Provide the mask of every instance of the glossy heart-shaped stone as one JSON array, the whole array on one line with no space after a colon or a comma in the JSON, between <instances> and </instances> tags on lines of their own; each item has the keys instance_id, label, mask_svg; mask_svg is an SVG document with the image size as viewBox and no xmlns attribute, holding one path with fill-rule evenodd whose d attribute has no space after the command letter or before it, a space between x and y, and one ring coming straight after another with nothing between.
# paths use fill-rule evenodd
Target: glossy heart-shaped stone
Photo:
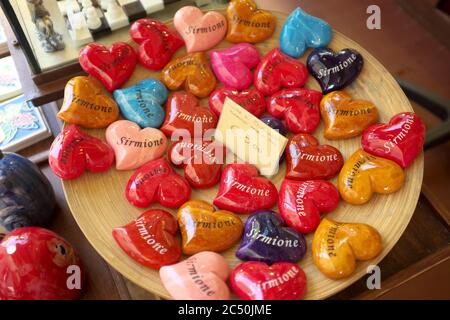
<instances>
[{"instance_id":1,"label":"glossy heart-shaped stone","mask_svg":"<svg viewBox=\"0 0 450 320\"><path fill-rule=\"evenodd\" d=\"M274 117L269 115L266 115L262 117L261 116L260 120L273 129L277 130L281 135L286 136L287 136L288 132L287 128L285 126L282 121ZM281 156L284 157L284 154Z\"/></svg>"},{"instance_id":2,"label":"glossy heart-shaped stone","mask_svg":"<svg viewBox=\"0 0 450 320\"><path fill-rule=\"evenodd\" d=\"M232 289L241 299L248 300L301 300L306 290L307 282L306 275L302 269L297 265L289 262L281 262L275 263L270 266L263 262L250 261L239 264L230 274L230 284Z\"/></svg>"},{"instance_id":3,"label":"glossy heart-shaped stone","mask_svg":"<svg viewBox=\"0 0 450 320\"><path fill-rule=\"evenodd\" d=\"M171 90L175 90L179 89L184 85L185 90L199 97L207 97L216 86L216 79L208 63L205 53L200 52L198 53L192 53L177 58L168 63L161 72L161 81Z\"/></svg>"},{"instance_id":4,"label":"glossy heart-shaped stone","mask_svg":"<svg viewBox=\"0 0 450 320\"><path fill-rule=\"evenodd\" d=\"M317 228L320 222L320 217L321 213L328 213L336 209L339 203L339 193L336 187L328 181L320 180L294 181L296 180L285 179L281 185L279 195L279 207L280 213L287 225L304 234L312 232Z\"/></svg>"},{"instance_id":5,"label":"glossy heart-shaped stone","mask_svg":"<svg viewBox=\"0 0 450 320\"><path fill-rule=\"evenodd\" d=\"M304 236L293 229L285 226L284 222L280 215L270 210L260 210L252 214L245 223L244 235L239 248L236 253L237 257L242 260L248 260L265 262L271 264L275 262L296 262L302 258L306 252L306 242Z\"/></svg>"},{"instance_id":6,"label":"glossy heart-shaped stone","mask_svg":"<svg viewBox=\"0 0 450 320\"><path fill-rule=\"evenodd\" d=\"M382 249L382 240L380 235L377 230L367 224L355 223L342 223L324 218L314 234L312 245L312 255L314 263L319 270L326 276L333 279L341 279L350 276L356 268L356 261L366 261L374 258L379 255Z\"/></svg>"},{"instance_id":7,"label":"glossy heart-shaped stone","mask_svg":"<svg viewBox=\"0 0 450 320\"><path fill-rule=\"evenodd\" d=\"M270 180L264 177L259 176L258 170L254 165L242 163L233 163L227 165L222 172L221 183L218 193L213 202L217 207L237 213L248 214L260 209L268 209L274 206L277 200L278 193L276 188Z\"/></svg>"},{"instance_id":8,"label":"glossy heart-shaped stone","mask_svg":"<svg viewBox=\"0 0 450 320\"><path fill-rule=\"evenodd\" d=\"M64 180L74 179L80 177L86 169L93 173L102 172L108 170L112 165L114 161L114 153L112 148L105 142L83 132L76 125L69 125L56 137L51 146L49 152L49 165L53 172L59 177Z\"/></svg>"},{"instance_id":9,"label":"glossy heart-shaped stone","mask_svg":"<svg viewBox=\"0 0 450 320\"><path fill-rule=\"evenodd\" d=\"M208 251L221 252L233 246L241 237L243 229L243 224L239 217L229 211L221 210L215 211L213 205L201 200L192 200L187 202L179 208L177 217L181 232L182 238L183 253L190 255L203 251Z\"/></svg>"},{"instance_id":10,"label":"glossy heart-shaped stone","mask_svg":"<svg viewBox=\"0 0 450 320\"><path fill-rule=\"evenodd\" d=\"M274 117L285 120L287 128L294 133L312 133L316 129L320 122L320 114L319 107L322 97L322 93L312 89L296 88L279 91L271 96L268 101L268 112Z\"/></svg>"},{"instance_id":11,"label":"glossy heart-shaped stone","mask_svg":"<svg viewBox=\"0 0 450 320\"><path fill-rule=\"evenodd\" d=\"M366 129L363 133L361 141L362 148L368 153L395 161L398 164L403 168L407 168L422 151L425 135L425 127L419 116L411 112L403 112L392 117L388 124L376 124Z\"/></svg>"},{"instance_id":12,"label":"glossy heart-shaped stone","mask_svg":"<svg viewBox=\"0 0 450 320\"><path fill-rule=\"evenodd\" d=\"M255 71L254 78L254 84L257 90L258 90L266 96L271 95L283 88L293 88L302 87L305 83L308 76L308 72L306 66L301 62L282 53L279 48L274 48L264 56Z\"/></svg>"},{"instance_id":13,"label":"glossy heart-shaped stone","mask_svg":"<svg viewBox=\"0 0 450 320\"><path fill-rule=\"evenodd\" d=\"M178 262L181 256L181 248L176 236L178 229L177 221L170 213L164 210L157 209L153 209L144 212L136 219L125 226L114 228L112 234L116 242L126 254L139 263L147 267L157 269L165 265L169 265Z\"/></svg>"},{"instance_id":14,"label":"glossy heart-shaped stone","mask_svg":"<svg viewBox=\"0 0 450 320\"><path fill-rule=\"evenodd\" d=\"M163 133L160 130L152 128L147 128L141 129L136 123L126 120L119 120L110 125L106 131L106 139L109 145L114 149L116 161L116 170L130 170L138 168L145 163L151 160L156 159L162 156L166 150L167 146L167 139Z\"/></svg>"},{"instance_id":15,"label":"glossy heart-shaped stone","mask_svg":"<svg viewBox=\"0 0 450 320\"><path fill-rule=\"evenodd\" d=\"M311 74L319 83L323 93L339 90L347 86L355 80L360 73L363 67L363 59L360 53L353 49L344 49L336 53L332 50L328 48L317 48L312 51L307 60L308 69Z\"/></svg>"},{"instance_id":16,"label":"glossy heart-shaped stone","mask_svg":"<svg viewBox=\"0 0 450 320\"><path fill-rule=\"evenodd\" d=\"M359 135L369 126L377 122L378 118L378 112L376 106L371 102L363 100L352 100L350 95L343 91L334 91L324 96L321 101L320 108L321 114L324 121L324 137L331 140L338 139L345 139L354 137Z\"/></svg>"},{"instance_id":17,"label":"glossy heart-shaped stone","mask_svg":"<svg viewBox=\"0 0 450 320\"><path fill-rule=\"evenodd\" d=\"M129 44L122 42L114 42L109 50L104 46L97 43L92 43L87 45L80 51L79 58L79 62L84 71L101 81L108 91L112 92L114 90L122 86L129 78L135 69L136 61L136 55L134 49Z\"/></svg>"},{"instance_id":18,"label":"glossy heart-shaped stone","mask_svg":"<svg viewBox=\"0 0 450 320\"><path fill-rule=\"evenodd\" d=\"M344 163L344 160L339 150L332 146L328 145L319 145L319 141L311 135L307 134L298 134L290 138L285 152L287 161L286 178L301 180L330 179L339 173Z\"/></svg>"},{"instance_id":19,"label":"glossy heart-shaped stone","mask_svg":"<svg viewBox=\"0 0 450 320\"><path fill-rule=\"evenodd\" d=\"M127 200L135 206L143 208L150 206L152 203L157 202L164 206L171 208L178 208L189 199L191 192L188 182L181 176L174 172L165 158L161 158L149 162L140 167L130 178L127 184L125 192Z\"/></svg>"},{"instance_id":20,"label":"glossy heart-shaped stone","mask_svg":"<svg viewBox=\"0 0 450 320\"><path fill-rule=\"evenodd\" d=\"M174 142L168 154L169 160L176 166L184 168L184 176L191 186L198 188L208 188L214 186L220 179L221 171L221 167L224 162L225 156L225 150L222 144L205 140L197 139Z\"/></svg>"},{"instance_id":21,"label":"glossy heart-shaped stone","mask_svg":"<svg viewBox=\"0 0 450 320\"><path fill-rule=\"evenodd\" d=\"M187 92L179 91L170 95L167 102L166 113L166 117L161 129L168 137L172 137L172 140L178 140L179 137L184 137L188 139L196 137L203 137L208 130L211 136L212 129L216 127L218 119L217 119L216 115L207 108L199 106L199 102L195 96Z\"/></svg>"},{"instance_id":22,"label":"glossy heart-shaped stone","mask_svg":"<svg viewBox=\"0 0 450 320\"><path fill-rule=\"evenodd\" d=\"M269 11L259 10L253 0L232 0L228 6L226 14L227 14L228 27L226 40L233 43L245 42L252 43L256 43L261 42L268 38L273 34L276 24L275 17Z\"/></svg>"},{"instance_id":23,"label":"glossy heart-shaped stone","mask_svg":"<svg viewBox=\"0 0 450 320\"><path fill-rule=\"evenodd\" d=\"M129 32L134 41L139 44L137 55L139 62L147 68L153 70L160 70L169 62L175 52L184 45L183 39L179 36L177 32L168 28L165 24L153 19L139 19L132 24Z\"/></svg>"},{"instance_id":24,"label":"glossy heart-shaped stone","mask_svg":"<svg viewBox=\"0 0 450 320\"><path fill-rule=\"evenodd\" d=\"M186 45L187 52L194 52L205 51L213 47L217 44L224 38L227 28L226 18L220 13L215 11L209 11L204 14L199 8L192 6L184 6L175 13L173 21L175 27L184 40Z\"/></svg>"},{"instance_id":25,"label":"glossy heart-shaped stone","mask_svg":"<svg viewBox=\"0 0 450 320\"><path fill-rule=\"evenodd\" d=\"M371 155L360 149L359 149L346 161L339 175L338 185L341 196L346 202L357 205L365 203L371 199L373 193L389 194L398 191L402 186L405 179L405 175L401 167L393 161Z\"/></svg>"},{"instance_id":26,"label":"glossy heart-shaped stone","mask_svg":"<svg viewBox=\"0 0 450 320\"><path fill-rule=\"evenodd\" d=\"M192 256L185 260L170 266L165 266L160 269L160 277L164 286L171 296L176 300L229 300L230 294L226 281L230 272L226 259L219 254L212 252L204 251Z\"/></svg>"},{"instance_id":27,"label":"glossy heart-shaped stone","mask_svg":"<svg viewBox=\"0 0 450 320\"><path fill-rule=\"evenodd\" d=\"M210 54L211 66L216 76L224 85L226 87L238 90L248 89L253 84L253 76L251 69L255 68L260 63L260 56L255 46L247 43L241 43L225 49L211 51Z\"/></svg>"},{"instance_id":28,"label":"glossy heart-shaped stone","mask_svg":"<svg viewBox=\"0 0 450 320\"><path fill-rule=\"evenodd\" d=\"M118 89L114 91L114 97L120 108L122 115L127 119L136 123L143 128L150 127L156 128L160 127L165 117L165 113L162 104L167 100L168 92L164 85L159 80L153 79L145 79L130 87L122 89Z\"/></svg>"},{"instance_id":29,"label":"glossy heart-shaped stone","mask_svg":"<svg viewBox=\"0 0 450 320\"><path fill-rule=\"evenodd\" d=\"M252 89L241 91L225 88L219 88L212 92L209 98L209 105L211 110L219 117L221 113L225 100L227 97L229 98L238 104L243 108L257 117L259 117L265 112L266 106L266 102L263 94L256 90Z\"/></svg>"},{"instance_id":30,"label":"glossy heart-shaped stone","mask_svg":"<svg viewBox=\"0 0 450 320\"><path fill-rule=\"evenodd\" d=\"M67 123L79 125L88 128L104 128L117 119L119 115L119 109L116 103L104 90L100 83L91 78L83 76L78 76L69 80L65 86L64 95L64 100L60 110L58 113L58 117Z\"/></svg>"},{"instance_id":31,"label":"glossy heart-shaped stone","mask_svg":"<svg viewBox=\"0 0 450 320\"><path fill-rule=\"evenodd\" d=\"M283 52L295 58L299 58L303 55L307 48L319 48L327 46L331 39L333 34L331 26L323 20L308 14L299 7L297 7L287 18L282 28L280 36L280 47Z\"/></svg>"}]
</instances>

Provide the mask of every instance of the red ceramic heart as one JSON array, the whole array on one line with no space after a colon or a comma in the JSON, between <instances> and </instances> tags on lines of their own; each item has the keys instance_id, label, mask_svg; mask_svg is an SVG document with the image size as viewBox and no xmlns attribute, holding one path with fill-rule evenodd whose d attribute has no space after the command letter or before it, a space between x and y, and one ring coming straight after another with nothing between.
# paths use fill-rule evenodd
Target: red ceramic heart
<instances>
[{"instance_id":1,"label":"red ceramic heart","mask_svg":"<svg viewBox=\"0 0 450 320\"><path fill-rule=\"evenodd\" d=\"M158 269L163 266L175 263L181 258L181 247L179 241L176 237L178 226L177 222L173 215L164 210L156 209L152 209L143 213L136 219L124 226L115 228L112 233L115 240L124 252L139 263L147 267Z\"/></svg>"},{"instance_id":2,"label":"red ceramic heart","mask_svg":"<svg viewBox=\"0 0 450 320\"><path fill-rule=\"evenodd\" d=\"M199 139L193 139L195 140L180 141L173 144L169 152L169 160L175 165L184 168L184 175L187 181L195 188L208 188L216 184L220 180L221 167L224 162L225 150L221 144L209 141L203 141Z\"/></svg>"},{"instance_id":3,"label":"red ceramic heart","mask_svg":"<svg viewBox=\"0 0 450 320\"><path fill-rule=\"evenodd\" d=\"M305 83L308 76L308 72L306 66L298 60L292 58L281 52L279 48L275 48L267 53L256 68L254 76L254 84L257 89L266 96L271 95L280 90L282 87L287 88L295 88L302 87Z\"/></svg>"},{"instance_id":4,"label":"red ceramic heart","mask_svg":"<svg viewBox=\"0 0 450 320\"><path fill-rule=\"evenodd\" d=\"M77 178L82 175L85 170L95 173L108 170L112 166L114 159L114 152L110 146L106 143L81 131L76 125L69 125L56 137L51 146L49 152L49 163L50 167L55 174L62 179L67 180Z\"/></svg>"},{"instance_id":5,"label":"red ceramic heart","mask_svg":"<svg viewBox=\"0 0 450 320\"><path fill-rule=\"evenodd\" d=\"M193 94L183 91L179 91L170 95L167 102L165 121L160 129L163 133L175 140L182 136L187 138L200 137L204 136L206 131L215 128L217 124L217 117L207 108L199 106L199 103L197 99ZM174 132L178 137L173 136Z\"/></svg>"},{"instance_id":6,"label":"red ceramic heart","mask_svg":"<svg viewBox=\"0 0 450 320\"><path fill-rule=\"evenodd\" d=\"M398 114L391 118L388 124L376 124L366 129L363 133L361 144L365 151L374 155L393 160L403 168L407 168L422 151L425 135L425 127L420 117L413 113L408 112Z\"/></svg>"},{"instance_id":7,"label":"red ceramic heart","mask_svg":"<svg viewBox=\"0 0 450 320\"><path fill-rule=\"evenodd\" d=\"M268 101L268 112L273 116L279 119L284 119L289 130L294 133L312 133L316 129L320 122L320 112L319 107L322 96L321 92L315 90L300 88L292 88L279 91L271 96Z\"/></svg>"},{"instance_id":8,"label":"red ceramic heart","mask_svg":"<svg viewBox=\"0 0 450 320\"><path fill-rule=\"evenodd\" d=\"M177 208L189 199L191 192L188 182L181 176L174 172L165 158L161 158L149 162L145 164L134 173L130 178L127 184L125 193L129 202L138 207L144 208L155 202L157 202L164 206L171 208Z\"/></svg>"},{"instance_id":9,"label":"red ceramic heart","mask_svg":"<svg viewBox=\"0 0 450 320\"><path fill-rule=\"evenodd\" d=\"M329 179L338 174L344 163L343 158L338 149L329 145L320 145L316 138L308 134L302 134L301 133L290 138L286 150L287 167L286 172L286 178L301 180Z\"/></svg>"},{"instance_id":10,"label":"red ceramic heart","mask_svg":"<svg viewBox=\"0 0 450 320\"><path fill-rule=\"evenodd\" d=\"M160 70L169 62L172 56L178 49L184 45L184 41L175 30L172 30L162 23L154 19L140 19L133 23L130 29L130 35L135 42L139 44L139 47L137 51L137 57L140 63L151 70Z\"/></svg>"},{"instance_id":11,"label":"red ceramic heart","mask_svg":"<svg viewBox=\"0 0 450 320\"><path fill-rule=\"evenodd\" d=\"M122 42L114 42L109 50L104 46L97 43L93 43L89 44L82 49L79 54L79 62L84 71L101 81L108 91L112 92L114 90L122 86L129 78L133 72L136 64L136 55L134 49L129 44Z\"/></svg>"},{"instance_id":12,"label":"red ceramic heart","mask_svg":"<svg viewBox=\"0 0 450 320\"><path fill-rule=\"evenodd\" d=\"M259 118L265 112L266 106L265 98L263 94L256 90L252 89L241 91L225 88L219 88L212 92L209 98L209 105L211 110L219 117L223 107L226 98L228 97L235 102L252 114Z\"/></svg>"},{"instance_id":13,"label":"red ceramic heart","mask_svg":"<svg viewBox=\"0 0 450 320\"><path fill-rule=\"evenodd\" d=\"M247 300L301 300L306 290L307 282L306 276L303 270L294 263L282 262L275 263L270 266L263 262L248 261L240 264L233 270L230 276L230 282L232 290L241 298Z\"/></svg>"},{"instance_id":14,"label":"red ceramic heart","mask_svg":"<svg viewBox=\"0 0 450 320\"><path fill-rule=\"evenodd\" d=\"M257 169L254 165L242 163L235 163L227 165L224 169L222 174L220 187L218 193L213 202L217 207L237 213L249 214L257 210L270 208L275 205L278 196L276 188L270 180L264 177L260 177Z\"/></svg>"},{"instance_id":15,"label":"red ceramic heart","mask_svg":"<svg viewBox=\"0 0 450 320\"><path fill-rule=\"evenodd\" d=\"M333 211L339 203L339 193L336 187L328 181L320 180L294 181L296 180L285 179L281 185L279 195L279 207L280 213L287 225L295 229L299 232L304 234L315 231L320 222L320 214Z\"/></svg>"}]
</instances>

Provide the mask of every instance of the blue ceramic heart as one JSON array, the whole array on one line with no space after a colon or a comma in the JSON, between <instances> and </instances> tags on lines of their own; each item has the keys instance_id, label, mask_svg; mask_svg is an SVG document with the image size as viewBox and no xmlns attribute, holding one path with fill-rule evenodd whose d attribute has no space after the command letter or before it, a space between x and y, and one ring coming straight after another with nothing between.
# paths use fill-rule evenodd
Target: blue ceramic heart
<instances>
[{"instance_id":1,"label":"blue ceramic heart","mask_svg":"<svg viewBox=\"0 0 450 320\"><path fill-rule=\"evenodd\" d=\"M159 128L161 125L165 117L165 113L162 106L167 99L168 95L168 92L166 88L159 80L153 79L146 79L133 86L123 89L118 89L114 91L114 97L118 105L123 116L127 119L136 123L143 128L148 127Z\"/></svg>"},{"instance_id":2,"label":"blue ceramic heart","mask_svg":"<svg viewBox=\"0 0 450 320\"><path fill-rule=\"evenodd\" d=\"M331 41L332 35L332 29L330 25L323 20L306 13L298 7L288 17L282 29L280 36L280 49L286 54L295 58L298 58L303 55L307 48L313 48L324 47Z\"/></svg>"},{"instance_id":3,"label":"blue ceramic heart","mask_svg":"<svg viewBox=\"0 0 450 320\"><path fill-rule=\"evenodd\" d=\"M236 255L239 259L244 260L259 261L268 263L281 262L296 262L302 258L306 252L306 242L304 236L293 229L285 226L281 216L270 210L261 210L252 214L247 220L245 224L244 236Z\"/></svg>"}]
</instances>

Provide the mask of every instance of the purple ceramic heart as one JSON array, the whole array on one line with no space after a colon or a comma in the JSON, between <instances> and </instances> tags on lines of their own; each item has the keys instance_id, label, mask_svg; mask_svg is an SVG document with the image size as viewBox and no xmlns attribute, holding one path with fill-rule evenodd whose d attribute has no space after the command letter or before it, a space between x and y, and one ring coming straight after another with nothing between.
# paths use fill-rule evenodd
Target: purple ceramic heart
<instances>
[{"instance_id":1,"label":"purple ceramic heart","mask_svg":"<svg viewBox=\"0 0 450 320\"><path fill-rule=\"evenodd\" d=\"M312 51L307 60L307 66L310 73L319 83L324 94L332 91L339 90L347 86L354 81L361 71L363 66L363 58L360 53L353 49L344 49L336 53L332 50L328 48L317 48Z\"/></svg>"},{"instance_id":2,"label":"purple ceramic heart","mask_svg":"<svg viewBox=\"0 0 450 320\"><path fill-rule=\"evenodd\" d=\"M286 127L281 120L269 115L261 116L260 120L273 129L277 130L281 135L286 136L287 136L288 131ZM280 163L284 160L285 156L284 152L280 158Z\"/></svg>"},{"instance_id":3,"label":"purple ceramic heart","mask_svg":"<svg viewBox=\"0 0 450 320\"><path fill-rule=\"evenodd\" d=\"M244 236L236 255L239 259L244 260L258 261L265 262L270 264L276 262L296 262L302 258L306 252L306 242L304 236L293 229L285 226L283 221L280 215L270 210L260 210L252 214L247 220L245 224Z\"/></svg>"}]
</instances>

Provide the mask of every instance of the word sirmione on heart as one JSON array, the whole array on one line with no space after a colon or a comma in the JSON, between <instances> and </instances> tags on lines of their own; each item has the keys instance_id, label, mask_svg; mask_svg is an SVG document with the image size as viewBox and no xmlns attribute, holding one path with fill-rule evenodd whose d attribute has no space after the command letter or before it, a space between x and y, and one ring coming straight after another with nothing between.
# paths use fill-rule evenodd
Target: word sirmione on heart
<instances>
[{"instance_id":1,"label":"word sirmione on heart","mask_svg":"<svg viewBox=\"0 0 450 320\"><path fill-rule=\"evenodd\" d=\"M260 285L263 290L277 287L295 278L299 272L299 268L293 266L290 269L279 276L277 278L268 280L261 283Z\"/></svg>"},{"instance_id":2,"label":"word sirmione on heart","mask_svg":"<svg viewBox=\"0 0 450 320\"><path fill-rule=\"evenodd\" d=\"M328 105L327 108L327 113L331 115L333 114L339 116L356 116L368 114L373 113L374 109L372 108L366 108L351 110L340 109L336 109L332 106Z\"/></svg>"},{"instance_id":3,"label":"word sirmione on heart","mask_svg":"<svg viewBox=\"0 0 450 320\"><path fill-rule=\"evenodd\" d=\"M192 257L186 260L187 267L187 270L189 275L193 281L198 287L198 288L208 296L213 296L216 292L202 280L202 276L200 275L199 274L196 268L196 257Z\"/></svg>"},{"instance_id":4,"label":"word sirmione on heart","mask_svg":"<svg viewBox=\"0 0 450 320\"><path fill-rule=\"evenodd\" d=\"M237 24L241 24L246 27L257 28L264 28L269 29L273 27L271 23L271 21L252 21L245 19L242 18L238 15L234 15L232 18L232 22Z\"/></svg>"},{"instance_id":5,"label":"word sirmione on heart","mask_svg":"<svg viewBox=\"0 0 450 320\"><path fill-rule=\"evenodd\" d=\"M212 222L206 221L198 221L195 223L197 227L205 228L210 229L219 229L225 227L229 227L237 224L236 223L234 220L227 220L225 221Z\"/></svg>"},{"instance_id":6,"label":"word sirmione on heart","mask_svg":"<svg viewBox=\"0 0 450 320\"><path fill-rule=\"evenodd\" d=\"M338 161L339 159L338 155L337 154L327 155L316 155L310 154L300 151L299 158L299 159L303 159L309 161L318 161L322 162L329 161Z\"/></svg>"},{"instance_id":7,"label":"word sirmione on heart","mask_svg":"<svg viewBox=\"0 0 450 320\"><path fill-rule=\"evenodd\" d=\"M212 123L214 122L214 118L211 116L209 117L205 115L199 116L198 116L187 114L181 111L177 111L176 116L177 117L183 120L184 120L197 123Z\"/></svg>"},{"instance_id":8,"label":"word sirmione on heart","mask_svg":"<svg viewBox=\"0 0 450 320\"><path fill-rule=\"evenodd\" d=\"M262 242L273 246L295 248L299 246L299 241L297 240L285 239L280 239L277 235L275 238L262 234L258 233L259 228L258 223L259 222L253 221L251 230L246 235L246 237L254 239L254 240Z\"/></svg>"},{"instance_id":9,"label":"word sirmione on heart","mask_svg":"<svg viewBox=\"0 0 450 320\"><path fill-rule=\"evenodd\" d=\"M157 252L162 255L166 254L168 250L168 249L163 246L163 245L159 243L154 239L154 235L149 233L145 225L145 217L141 217L135 220L136 229L137 227L139 234L144 241L152 248Z\"/></svg>"},{"instance_id":10,"label":"word sirmione on heart","mask_svg":"<svg viewBox=\"0 0 450 320\"><path fill-rule=\"evenodd\" d=\"M220 21L215 24L209 25L206 27L189 26L185 32L187 35L192 34L206 33L213 32L219 29L225 28L226 27L225 22L225 20L221 20L223 21Z\"/></svg>"},{"instance_id":11,"label":"word sirmione on heart","mask_svg":"<svg viewBox=\"0 0 450 320\"><path fill-rule=\"evenodd\" d=\"M377 158L368 154L366 156L358 160L353 166L347 178L345 179L344 184L347 187L351 188L353 187L354 177L358 174L359 170L363 164L369 161L376 160Z\"/></svg>"},{"instance_id":12,"label":"word sirmione on heart","mask_svg":"<svg viewBox=\"0 0 450 320\"><path fill-rule=\"evenodd\" d=\"M155 146L159 146L163 144L163 138L158 139L154 140L149 140L145 139L142 141L132 140L132 139L128 137L122 136L118 142L117 140L117 145L122 145L134 147L145 148L151 148Z\"/></svg>"},{"instance_id":13,"label":"word sirmione on heart","mask_svg":"<svg viewBox=\"0 0 450 320\"><path fill-rule=\"evenodd\" d=\"M342 61L341 61L336 65L330 68L320 68L317 74L317 78L320 79L331 74L337 73L349 67L357 58L356 54L352 53L346 60Z\"/></svg>"},{"instance_id":14,"label":"word sirmione on heart","mask_svg":"<svg viewBox=\"0 0 450 320\"><path fill-rule=\"evenodd\" d=\"M386 151L386 152L390 152L393 146L398 145L398 144L406 138L408 134L412 127L411 126L414 122L414 114L408 114L405 118L405 123L402 125L401 130L398 134L393 137L390 141L386 141L383 145Z\"/></svg>"},{"instance_id":15,"label":"word sirmione on heart","mask_svg":"<svg viewBox=\"0 0 450 320\"><path fill-rule=\"evenodd\" d=\"M297 214L304 217L306 214L304 205L305 195L306 192L309 187L312 186L312 182L310 181L305 181L298 189L296 193L296 206Z\"/></svg>"},{"instance_id":16,"label":"word sirmione on heart","mask_svg":"<svg viewBox=\"0 0 450 320\"><path fill-rule=\"evenodd\" d=\"M113 108L110 106L105 105L101 105L87 101L79 96L74 94L72 102L89 110L100 111L100 112L109 113L113 112Z\"/></svg>"},{"instance_id":17,"label":"word sirmione on heart","mask_svg":"<svg viewBox=\"0 0 450 320\"><path fill-rule=\"evenodd\" d=\"M247 186L243 184L236 180L233 180L231 187L233 187L239 190L247 193L252 195L265 196L267 196L266 197L270 195L270 189L265 190L253 187Z\"/></svg>"},{"instance_id":18,"label":"word sirmione on heart","mask_svg":"<svg viewBox=\"0 0 450 320\"><path fill-rule=\"evenodd\" d=\"M199 164L212 164L216 163L218 164L222 164L225 162L217 159L224 159L223 154L223 147L218 144L213 147L209 147L212 145L204 146L199 140L199 143L195 142L187 141L189 142L183 141L176 145L176 150L181 153L183 157L181 157L182 161L180 162L174 162L174 164L179 165L183 163L186 164L190 163ZM188 156L192 155L192 151L194 156L192 161ZM203 156L197 156L201 154Z\"/></svg>"}]
</instances>

